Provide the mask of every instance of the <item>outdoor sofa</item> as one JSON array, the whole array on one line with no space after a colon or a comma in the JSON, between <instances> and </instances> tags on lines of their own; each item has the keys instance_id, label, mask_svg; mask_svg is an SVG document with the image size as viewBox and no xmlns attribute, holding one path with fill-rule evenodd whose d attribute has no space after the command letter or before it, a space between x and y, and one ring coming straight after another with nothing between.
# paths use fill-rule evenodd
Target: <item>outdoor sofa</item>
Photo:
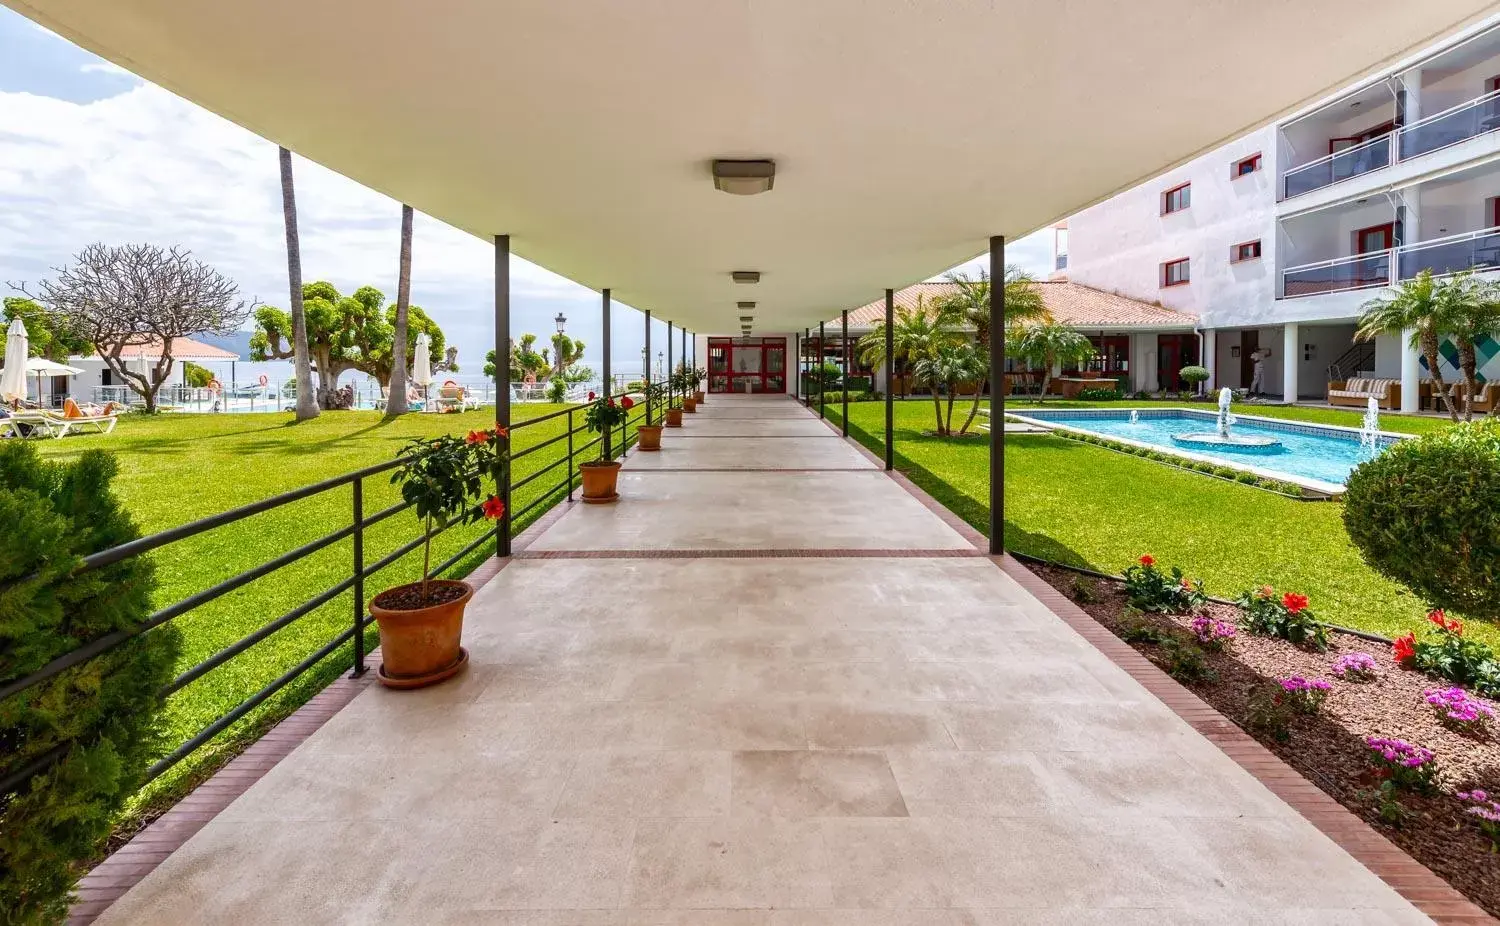
<instances>
[{"instance_id":1,"label":"outdoor sofa","mask_svg":"<svg viewBox=\"0 0 1500 926\"><path fill-rule=\"evenodd\" d=\"M1370 397L1376 398L1380 408L1394 410L1401 408L1401 381L1394 379L1367 378L1353 378L1346 381L1330 381L1327 393L1327 400L1330 405L1339 406L1364 407Z\"/></svg>"}]
</instances>

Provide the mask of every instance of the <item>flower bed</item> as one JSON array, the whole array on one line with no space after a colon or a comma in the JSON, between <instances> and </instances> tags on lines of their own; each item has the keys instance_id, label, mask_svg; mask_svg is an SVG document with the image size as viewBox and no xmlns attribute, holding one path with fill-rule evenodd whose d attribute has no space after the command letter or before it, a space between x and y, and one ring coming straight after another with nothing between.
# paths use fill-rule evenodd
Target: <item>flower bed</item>
<instances>
[{"instance_id":1,"label":"flower bed","mask_svg":"<svg viewBox=\"0 0 1500 926\"><path fill-rule=\"evenodd\" d=\"M1094 618L1179 680L1319 787L1487 911L1500 916L1500 858L1488 833L1496 833L1500 787L1500 721L1479 732L1460 718L1485 712L1462 706L1467 700L1494 709L1470 690L1452 694L1453 683L1398 665L1389 646L1335 632L1329 634L1326 651L1247 631L1240 607L1209 602L1195 614L1148 613L1130 607L1124 582L1089 579L1062 568L1038 565L1030 567ZM1214 624L1241 629L1234 635L1217 634L1221 647L1196 645ZM1290 598L1296 613L1307 608L1304 599ZM1420 785L1435 772L1434 787Z\"/></svg>"}]
</instances>

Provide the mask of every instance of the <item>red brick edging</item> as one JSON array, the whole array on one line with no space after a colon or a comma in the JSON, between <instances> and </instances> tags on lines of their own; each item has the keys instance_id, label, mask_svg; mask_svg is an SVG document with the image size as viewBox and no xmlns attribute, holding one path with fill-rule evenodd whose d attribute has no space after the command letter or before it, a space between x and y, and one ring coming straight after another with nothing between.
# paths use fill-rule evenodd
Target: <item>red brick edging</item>
<instances>
[{"instance_id":1,"label":"red brick edging","mask_svg":"<svg viewBox=\"0 0 1500 926\"><path fill-rule=\"evenodd\" d=\"M1207 703L1172 678L1013 557L1007 555L987 557L1064 622L1241 767L1424 914L1440 924L1494 924L1496 920L1437 875L1402 850ZM887 475L982 551L988 551L988 538L936 501L904 475L892 469ZM885 462L853 438L845 438L881 468Z\"/></svg>"}]
</instances>

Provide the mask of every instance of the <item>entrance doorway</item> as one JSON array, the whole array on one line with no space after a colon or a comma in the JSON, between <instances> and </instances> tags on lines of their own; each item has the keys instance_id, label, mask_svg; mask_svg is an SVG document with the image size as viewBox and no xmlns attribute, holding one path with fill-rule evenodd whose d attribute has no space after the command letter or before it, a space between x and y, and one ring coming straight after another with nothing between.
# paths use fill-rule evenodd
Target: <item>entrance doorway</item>
<instances>
[{"instance_id":1,"label":"entrance doorway","mask_svg":"<svg viewBox=\"0 0 1500 926\"><path fill-rule=\"evenodd\" d=\"M1158 385L1162 390L1179 391L1187 389L1188 385L1180 376L1180 371L1183 367L1197 364L1197 340L1195 335L1172 334L1174 335L1158 335Z\"/></svg>"},{"instance_id":2,"label":"entrance doorway","mask_svg":"<svg viewBox=\"0 0 1500 926\"><path fill-rule=\"evenodd\" d=\"M720 338L710 337L708 341L709 367L709 393L786 393L786 338Z\"/></svg>"},{"instance_id":3,"label":"entrance doorway","mask_svg":"<svg viewBox=\"0 0 1500 926\"><path fill-rule=\"evenodd\" d=\"M1259 350L1258 330L1245 330L1240 333L1240 375L1239 386L1247 389L1253 381L1254 356Z\"/></svg>"}]
</instances>

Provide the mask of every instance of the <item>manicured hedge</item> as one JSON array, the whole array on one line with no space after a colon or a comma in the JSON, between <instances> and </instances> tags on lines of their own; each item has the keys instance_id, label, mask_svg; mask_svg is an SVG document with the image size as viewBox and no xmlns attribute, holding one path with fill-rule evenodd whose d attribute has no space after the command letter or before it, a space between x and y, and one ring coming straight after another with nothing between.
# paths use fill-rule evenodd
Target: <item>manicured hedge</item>
<instances>
[{"instance_id":1,"label":"manicured hedge","mask_svg":"<svg viewBox=\"0 0 1500 926\"><path fill-rule=\"evenodd\" d=\"M145 765L156 748L158 692L171 679L179 645L176 629L166 626L147 633L0 702L0 776L7 776L61 746L62 760L0 798L0 913L5 923L55 923L64 918L79 864L98 850L123 802L139 785ZM72 575L82 556L134 539L138 533L109 490L116 462L101 450L84 451L74 463L43 463L30 446L19 441L0 441L0 566L0 682L12 682L103 634L135 627L148 615L155 581L150 562L137 557L77 576Z\"/></svg>"},{"instance_id":2,"label":"manicured hedge","mask_svg":"<svg viewBox=\"0 0 1500 926\"><path fill-rule=\"evenodd\" d=\"M1343 523L1365 559L1376 571L1407 586L1431 605L1489 621L1500 619L1500 421L1488 419L1397 443L1376 458L1358 467L1348 480Z\"/></svg>"}]
</instances>

